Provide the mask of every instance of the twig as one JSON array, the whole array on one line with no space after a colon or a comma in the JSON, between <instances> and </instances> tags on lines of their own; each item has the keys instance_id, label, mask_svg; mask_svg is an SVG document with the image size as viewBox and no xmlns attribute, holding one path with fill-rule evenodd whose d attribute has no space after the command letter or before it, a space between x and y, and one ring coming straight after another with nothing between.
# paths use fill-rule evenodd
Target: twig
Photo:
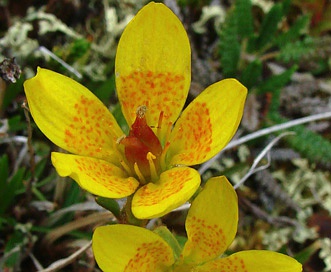
<instances>
[{"instance_id":1,"label":"twig","mask_svg":"<svg viewBox=\"0 0 331 272\"><path fill-rule=\"evenodd\" d=\"M288 135L292 135L295 133L291 132L285 132L280 135L271 141L260 153L254 160L254 161L251 167L244 177L235 185L234 184L234 189L236 189L240 186L253 174L259 171L261 171L269 167L270 163L270 154L269 152L273 146L275 144L283 137ZM190 203L186 203L174 210L172 211L177 211L186 210L190 207ZM267 164L257 167L257 166L260 162L266 155L268 160Z\"/></svg>"},{"instance_id":2,"label":"twig","mask_svg":"<svg viewBox=\"0 0 331 272\"><path fill-rule=\"evenodd\" d=\"M236 140L232 140L223 150L214 157L202 165L199 169L199 173L202 174L217 160L224 151L240 145L254 139L270 134L274 132L286 129L295 126L306 123L324 119L331 118L331 112L325 112L327 113L323 113L301 118L267 128L258 131L247 135L240 138Z\"/></svg>"},{"instance_id":3,"label":"twig","mask_svg":"<svg viewBox=\"0 0 331 272\"><path fill-rule=\"evenodd\" d=\"M38 270L38 272L53 272L57 271L62 268L68 265L74 261L75 261L76 258L83 253L89 248L91 247L92 243L92 241L91 241L85 245L71 255L66 258L65 258L58 260L47 267L46 269Z\"/></svg>"},{"instance_id":4,"label":"twig","mask_svg":"<svg viewBox=\"0 0 331 272\"><path fill-rule=\"evenodd\" d=\"M331 112L322 113L301 118L284 123L260 130L242 137L236 140L232 140L223 150L214 157L202 165L198 170L201 175L217 160L224 151L254 139L270 134L274 132L286 129L295 126L306 123L324 119L331 118ZM190 203L186 203L174 210L175 211L187 210L190 206Z\"/></svg>"},{"instance_id":5,"label":"twig","mask_svg":"<svg viewBox=\"0 0 331 272\"><path fill-rule=\"evenodd\" d=\"M59 238L68 233L72 231L89 225L96 224L102 224L107 223L112 220L114 219L114 218L113 214L108 211L106 212L102 212L94 213L76 220L65 224L58 227L54 229L50 232L43 238L42 243L45 247L49 247L55 241Z\"/></svg>"},{"instance_id":6,"label":"twig","mask_svg":"<svg viewBox=\"0 0 331 272\"><path fill-rule=\"evenodd\" d=\"M296 133L289 132L285 132L280 135L274 139L261 151L259 155L255 158L251 167L244 177L236 184L234 185L234 189L236 189L240 186L252 175L257 172L264 170L270 166L270 151L273 146L282 138L285 136L289 135L293 135ZM260 162L266 155L268 160L267 164L257 167Z\"/></svg>"},{"instance_id":7,"label":"twig","mask_svg":"<svg viewBox=\"0 0 331 272\"><path fill-rule=\"evenodd\" d=\"M74 74L80 79L82 78L82 75L74 68L68 64L58 57L53 53L45 47L44 46L40 46L38 49L43 53L49 56L56 61L66 68L68 70Z\"/></svg>"},{"instance_id":8,"label":"twig","mask_svg":"<svg viewBox=\"0 0 331 272\"><path fill-rule=\"evenodd\" d=\"M22 106L27 123L27 128L28 136L27 143L30 156L30 164L31 176L27 182L26 189L27 200L29 203L32 197L32 183L34 182L35 178L35 170L36 164L35 166L34 150L32 144L32 132L31 121L29 113L29 110L25 102L23 102Z\"/></svg>"},{"instance_id":9,"label":"twig","mask_svg":"<svg viewBox=\"0 0 331 272\"><path fill-rule=\"evenodd\" d=\"M248 199L244 198L240 198L240 202L247 206L257 217L262 219L271 224L278 227L283 226L294 226L297 228L299 227L299 223L294 220L284 216L273 217L256 205L250 202Z\"/></svg>"}]
</instances>

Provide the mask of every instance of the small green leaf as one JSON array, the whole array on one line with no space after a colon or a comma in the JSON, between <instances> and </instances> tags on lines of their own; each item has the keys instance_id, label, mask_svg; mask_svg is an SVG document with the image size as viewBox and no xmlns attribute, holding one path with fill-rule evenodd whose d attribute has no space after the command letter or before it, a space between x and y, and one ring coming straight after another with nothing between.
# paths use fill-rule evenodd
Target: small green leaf
<instances>
[{"instance_id":1,"label":"small green leaf","mask_svg":"<svg viewBox=\"0 0 331 272\"><path fill-rule=\"evenodd\" d=\"M17 171L12 177L13 178L9 179L9 169L8 160L7 156L4 156L0 158L0 201L0 215L4 213L7 209L14 201L15 196L21 191L24 186L23 183L23 178L25 170L22 168L18 170Z\"/></svg>"},{"instance_id":2,"label":"small green leaf","mask_svg":"<svg viewBox=\"0 0 331 272\"><path fill-rule=\"evenodd\" d=\"M101 101L105 103L109 103L110 100L113 95L114 95L115 91L115 76L113 75L111 75L107 80L101 83L95 84L94 85L90 84L89 89L93 91L93 92Z\"/></svg>"},{"instance_id":3,"label":"small green leaf","mask_svg":"<svg viewBox=\"0 0 331 272\"><path fill-rule=\"evenodd\" d=\"M97 196L95 200L99 205L113 213L116 218L119 218L120 216L121 210L120 212L120 207L117 201L113 199L109 198L104 198L106 197Z\"/></svg>"},{"instance_id":4,"label":"small green leaf","mask_svg":"<svg viewBox=\"0 0 331 272\"><path fill-rule=\"evenodd\" d=\"M316 48L314 40L310 37L306 37L305 39L296 41L291 43L287 43L283 46L280 47L280 52L278 56L276 58L285 62L295 61L299 61L302 57L306 57L313 54Z\"/></svg>"},{"instance_id":5,"label":"small green leaf","mask_svg":"<svg viewBox=\"0 0 331 272\"><path fill-rule=\"evenodd\" d=\"M238 39L238 35L237 22L236 13L232 11L228 13L226 20L222 26L220 36L220 47L219 51L222 69L224 77L234 77L236 74L239 61L240 58L241 46Z\"/></svg>"},{"instance_id":6,"label":"small green leaf","mask_svg":"<svg viewBox=\"0 0 331 272\"><path fill-rule=\"evenodd\" d=\"M253 34L254 29L253 28L252 5L251 0L237 0L235 4L237 22L238 32L238 34L240 38L249 37Z\"/></svg>"},{"instance_id":7,"label":"small green leaf","mask_svg":"<svg viewBox=\"0 0 331 272\"><path fill-rule=\"evenodd\" d=\"M295 64L294 66L280 74L271 76L271 77L266 80L258 86L257 87L259 91L259 93L263 93L270 92L272 93L282 88L290 81L291 77L295 71L296 71L297 67Z\"/></svg>"},{"instance_id":8,"label":"small green leaf","mask_svg":"<svg viewBox=\"0 0 331 272\"><path fill-rule=\"evenodd\" d=\"M256 86L261 78L262 74L262 63L259 59L255 59L255 60L248 64L245 69L244 69L240 78L241 83L244 85L249 89L250 89L254 86Z\"/></svg>"},{"instance_id":9,"label":"small green leaf","mask_svg":"<svg viewBox=\"0 0 331 272\"><path fill-rule=\"evenodd\" d=\"M283 17L283 11L282 4L280 3L276 3L270 10L265 17L262 23L262 25L258 36L256 42L256 50L260 50L267 45L267 44L272 42L278 28L279 23Z\"/></svg>"},{"instance_id":10,"label":"small green leaf","mask_svg":"<svg viewBox=\"0 0 331 272\"><path fill-rule=\"evenodd\" d=\"M126 120L121 109L121 107L119 103L117 103L112 109L112 113L115 118L117 121L123 132L126 134L129 132L129 128L127 124Z\"/></svg>"},{"instance_id":11,"label":"small green leaf","mask_svg":"<svg viewBox=\"0 0 331 272\"><path fill-rule=\"evenodd\" d=\"M307 15L303 15L305 16L300 16L290 28L288 31L282 33L275 38L275 43L282 48L285 45L296 40L303 34L304 34L311 18Z\"/></svg>"},{"instance_id":12,"label":"small green leaf","mask_svg":"<svg viewBox=\"0 0 331 272\"><path fill-rule=\"evenodd\" d=\"M174 253L174 256L176 260L179 259L182 249L179 244L177 240L173 234L169 231L169 229L164 226L161 226L152 231L162 237L162 239L166 241L172 249Z\"/></svg>"},{"instance_id":13,"label":"small green leaf","mask_svg":"<svg viewBox=\"0 0 331 272\"><path fill-rule=\"evenodd\" d=\"M304 125L300 125L291 128L291 130L297 134L293 137L289 137L285 139L293 148L299 152L304 156L310 161L315 163L320 162L324 164L330 168L331 156L331 142L323 137L317 133L308 129ZM275 123L279 124L280 123L285 123L289 121L285 118L280 116L279 113L273 112L273 114L268 116L272 122L272 126Z\"/></svg>"},{"instance_id":14,"label":"small green leaf","mask_svg":"<svg viewBox=\"0 0 331 272\"><path fill-rule=\"evenodd\" d=\"M9 171L8 166L9 168L8 161L8 157L6 155L2 155L4 156L0 157L0 194L6 187L6 180L7 180L9 175Z\"/></svg>"}]
</instances>

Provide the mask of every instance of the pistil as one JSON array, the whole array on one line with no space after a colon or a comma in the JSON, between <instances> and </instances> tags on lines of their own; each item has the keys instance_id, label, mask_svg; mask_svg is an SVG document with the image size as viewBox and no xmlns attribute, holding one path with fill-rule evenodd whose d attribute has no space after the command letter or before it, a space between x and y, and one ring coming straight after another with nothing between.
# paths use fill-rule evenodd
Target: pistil
<instances>
[{"instance_id":1,"label":"pistil","mask_svg":"<svg viewBox=\"0 0 331 272\"><path fill-rule=\"evenodd\" d=\"M160 164L160 157L162 153L162 147L158 138L150 127L148 126L145 114L147 110L146 106L142 106L138 108L135 121L132 125L128 136L120 139L119 142L124 145L124 152L128 165L132 172L134 172L139 180L143 184L150 181L155 182L158 180L161 169Z\"/></svg>"}]
</instances>

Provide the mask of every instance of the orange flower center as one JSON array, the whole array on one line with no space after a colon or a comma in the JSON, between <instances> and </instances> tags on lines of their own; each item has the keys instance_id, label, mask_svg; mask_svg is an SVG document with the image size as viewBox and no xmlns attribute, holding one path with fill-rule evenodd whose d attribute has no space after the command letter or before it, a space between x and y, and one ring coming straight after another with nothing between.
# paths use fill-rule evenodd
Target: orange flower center
<instances>
[{"instance_id":1,"label":"orange flower center","mask_svg":"<svg viewBox=\"0 0 331 272\"><path fill-rule=\"evenodd\" d=\"M148 126L145 115L147 109L145 105L138 108L135 121L132 125L128 136L120 140L120 143L125 146L124 150L125 156L129 165L131 171L135 173L140 181L140 182L144 184L150 180L155 181L158 179L159 174L161 170L160 163L160 158L163 150L160 142L158 138L150 127Z\"/></svg>"}]
</instances>

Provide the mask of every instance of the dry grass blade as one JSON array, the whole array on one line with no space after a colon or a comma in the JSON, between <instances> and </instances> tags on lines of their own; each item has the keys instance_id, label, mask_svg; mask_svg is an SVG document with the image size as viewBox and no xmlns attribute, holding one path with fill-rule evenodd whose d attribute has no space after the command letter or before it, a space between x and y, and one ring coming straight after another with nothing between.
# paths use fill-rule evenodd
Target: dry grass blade
<instances>
[{"instance_id":1,"label":"dry grass blade","mask_svg":"<svg viewBox=\"0 0 331 272\"><path fill-rule=\"evenodd\" d=\"M43 244L47 247L48 247L55 242L54 241L66 234L74 230L90 225L95 224L100 225L98 224L103 224L109 222L110 219L114 219L114 216L109 212L99 212L101 213L96 213L89 215L85 217L82 217L74 221L57 228L50 232L45 236L43 240Z\"/></svg>"},{"instance_id":2,"label":"dry grass blade","mask_svg":"<svg viewBox=\"0 0 331 272\"><path fill-rule=\"evenodd\" d=\"M46 269L40 270L37 272L53 272L57 271L62 268L70 264L75 261L77 257L83 253L89 248L91 247L92 243L92 241L91 241L86 244L86 245L82 247L74 253L66 258L65 258L58 260L47 267Z\"/></svg>"}]
</instances>

